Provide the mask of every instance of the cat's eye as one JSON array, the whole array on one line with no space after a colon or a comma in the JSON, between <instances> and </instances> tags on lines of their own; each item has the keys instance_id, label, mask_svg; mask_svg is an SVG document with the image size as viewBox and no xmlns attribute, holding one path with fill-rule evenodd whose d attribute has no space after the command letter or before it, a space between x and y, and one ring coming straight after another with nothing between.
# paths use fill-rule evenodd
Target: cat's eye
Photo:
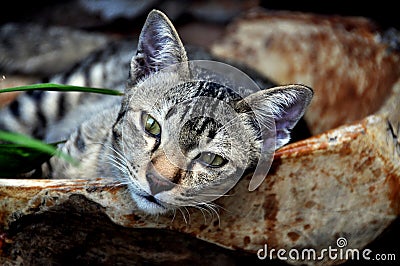
<instances>
[{"instance_id":1,"label":"cat's eye","mask_svg":"<svg viewBox=\"0 0 400 266\"><path fill-rule=\"evenodd\" d=\"M142 119L142 121L145 131L149 134L154 137L159 137L161 133L161 128L159 124L151 115L147 114L143 114Z\"/></svg>"},{"instance_id":2,"label":"cat's eye","mask_svg":"<svg viewBox=\"0 0 400 266\"><path fill-rule=\"evenodd\" d=\"M227 163L228 161L228 160L221 156L214 153L208 152L204 152L198 155L197 159L208 166L213 167L221 167Z\"/></svg>"}]
</instances>

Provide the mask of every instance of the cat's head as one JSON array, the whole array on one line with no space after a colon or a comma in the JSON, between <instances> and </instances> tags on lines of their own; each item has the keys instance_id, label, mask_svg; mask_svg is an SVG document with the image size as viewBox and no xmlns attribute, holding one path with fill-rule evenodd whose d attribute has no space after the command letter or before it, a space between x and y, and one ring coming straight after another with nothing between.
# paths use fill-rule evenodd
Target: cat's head
<instances>
[{"instance_id":1,"label":"cat's head","mask_svg":"<svg viewBox=\"0 0 400 266\"><path fill-rule=\"evenodd\" d=\"M191 80L187 78L190 74L186 64L188 59L184 47L171 23L163 13L154 10L149 14L140 36L136 55L132 59L129 81L118 118L113 127L114 172L116 177L121 178L128 183L130 192L139 209L151 214L163 213L180 207L206 203L210 199L215 199L233 186L244 171L257 165L263 145L262 128L275 123L276 131L276 149L289 142L291 130L304 113L312 97L312 90L302 85L282 86L256 92L246 96L240 95L233 89L209 80ZM168 69L174 64L181 64L176 68Z\"/></svg>"}]
</instances>

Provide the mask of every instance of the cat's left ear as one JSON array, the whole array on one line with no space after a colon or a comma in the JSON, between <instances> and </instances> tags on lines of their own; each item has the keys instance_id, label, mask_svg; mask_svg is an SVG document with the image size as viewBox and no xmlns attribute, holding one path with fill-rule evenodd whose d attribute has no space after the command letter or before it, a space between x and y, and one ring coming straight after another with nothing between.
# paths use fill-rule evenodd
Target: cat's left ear
<instances>
[{"instance_id":1,"label":"cat's left ear","mask_svg":"<svg viewBox=\"0 0 400 266\"><path fill-rule=\"evenodd\" d=\"M279 86L264 90L259 91L248 96L237 103L237 107L243 106L245 100L246 106L249 106L256 114L257 119L266 120L264 121L257 121L262 125L266 125L270 124L268 120L272 114L275 123L276 131L276 142L275 147L277 149L289 142L290 138L290 132L304 114L313 96L313 91L311 88L301 85L289 85L285 86Z\"/></svg>"},{"instance_id":2,"label":"cat's left ear","mask_svg":"<svg viewBox=\"0 0 400 266\"><path fill-rule=\"evenodd\" d=\"M130 82L132 86L140 79L171 65L187 61L187 56L183 45L174 27L166 15L158 10L152 10L149 14L143 27L139 39L138 46L136 55L132 57L130 73Z\"/></svg>"}]
</instances>

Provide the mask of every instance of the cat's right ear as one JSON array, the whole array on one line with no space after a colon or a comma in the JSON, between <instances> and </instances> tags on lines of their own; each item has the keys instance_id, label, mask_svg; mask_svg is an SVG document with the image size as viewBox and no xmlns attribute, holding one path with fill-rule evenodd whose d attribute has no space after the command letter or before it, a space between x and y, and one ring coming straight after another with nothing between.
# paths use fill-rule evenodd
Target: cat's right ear
<instances>
[{"instance_id":1,"label":"cat's right ear","mask_svg":"<svg viewBox=\"0 0 400 266\"><path fill-rule=\"evenodd\" d=\"M140 35L136 54L132 59L130 69L130 76L129 81L130 85L134 85L139 80L168 66L186 61L187 61L187 57L185 49L173 25L165 14L157 10L152 10L149 14L143 27Z\"/></svg>"},{"instance_id":2,"label":"cat's right ear","mask_svg":"<svg viewBox=\"0 0 400 266\"><path fill-rule=\"evenodd\" d=\"M306 86L299 84L292 84L294 85L279 86L259 91L248 96L237 103L236 107L240 110L247 110L242 106L249 106L256 114L259 124L267 126L271 124L269 122L272 117L274 120L276 132L276 150L290 141L290 132L304 114L313 97L313 90Z\"/></svg>"}]
</instances>

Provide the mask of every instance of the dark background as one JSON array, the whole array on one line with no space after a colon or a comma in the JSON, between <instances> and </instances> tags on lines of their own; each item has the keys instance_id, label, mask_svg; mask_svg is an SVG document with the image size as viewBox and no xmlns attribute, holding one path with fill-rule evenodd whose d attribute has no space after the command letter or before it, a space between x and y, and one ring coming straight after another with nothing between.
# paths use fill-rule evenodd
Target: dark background
<instances>
[{"instance_id":1,"label":"dark background","mask_svg":"<svg viewBox=\"0 0 400 266\"><path fill-rule=\"evenodd\" d=\"M400 23L400 17L399 10L396 6L396 1L323 1L261 1L261 5L265 7L265 8L281 10L281 9L295 11L309 12L328 15L358 16L361 16L369 18L379 23L383 28L394 27L399 29Z\"/></svg>"},{"instance_id":2,"label":"dark background","mask_svg":"<svg viewBox=\"0 0 400 266\"><path fill-rule=\"evenodd\" d=\"M296 1L262 0L253 2L258 2L260 6L268 9L298 11L332 15L333 14L347 16L362 16L370 18L376 21L383 27L393 27L400 28L400 17L399 10L396 6L396 1ZM29 20L34 14L39 12L46 8L62 3L75 2L72 0L41 0L31 1L16 0L12 1L2 2L0 9L0 23L18 20ZM180 1L183 2L213 2L211 1ZM64 10L68 14L72 10ZM235 1L238 2L251 2L249 1Z\"/></svg>"}]
</instances>

